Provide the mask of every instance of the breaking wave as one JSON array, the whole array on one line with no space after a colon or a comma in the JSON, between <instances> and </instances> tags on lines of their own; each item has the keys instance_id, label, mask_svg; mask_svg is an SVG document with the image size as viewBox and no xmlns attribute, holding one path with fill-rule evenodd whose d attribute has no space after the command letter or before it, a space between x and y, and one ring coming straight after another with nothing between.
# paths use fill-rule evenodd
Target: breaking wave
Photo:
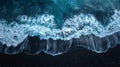
<instances>
[{"instance_id":1,"label":"breaking wave","mask_svg":"<svg viewBox=\"0 0 120 67\"><path fill-rule=\"evenodd\" d=\"M0 50L1 52L5 52L7 54L16 54L24 50L25 53L30 54L38 54L42 51L46 52L45 53L53 55L53 56L62 54L68 51L72 44L73 45L74 45L86 48L98 53L106 52L109 48L112 48L116 46L116 44L119 44L120 42L120 33L119 35L120 29L120 10L116 8L116 9L113 10L113 14L106 19L106 16L100 16L100 17L92 13L95 11L89 12L79 12L78 9L81 10L82 10L79 5L74 2L78 0L73 0L73 2L71 0L69 3L73 11L74 10L76 10L74 14L74 11L73 12L73 14L71 13L70 17L63 18L63 19L56 15L48 12L46 12L42 14L38 14L34 16L26 15L19 15L14 19L11 21L6 20L8 19L1 18L0 21L0 41L1 45L0 46ZM62 5L64 5L58 8L61 9L65 6L62 1ZM86 3L88 3L87 5L91 7L93 7L93 5L90 5L89 2ZM58 3L58 2L55 2L56 6L60 5ZM67 11L65 7L62 11ZM57 16L57 21L56 19ZM6 48L3 47L5 46ZM54 1L56 0L52 0ZM67 0L63 0L65 1Z\"/></svg>"}]
</instances>

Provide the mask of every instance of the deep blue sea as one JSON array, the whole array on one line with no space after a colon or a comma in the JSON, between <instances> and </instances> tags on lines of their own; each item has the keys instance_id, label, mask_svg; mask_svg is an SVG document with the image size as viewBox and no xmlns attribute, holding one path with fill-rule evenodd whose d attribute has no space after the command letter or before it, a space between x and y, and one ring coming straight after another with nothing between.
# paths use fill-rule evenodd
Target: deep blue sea
<instances>
[{"instance_id":1,"label":"deep blue sea","mask_svg":"<svg viewBox=\"0 0 120 67\"><path fill-rule=\"evenodd\" d=\"M90 67L120 67L120 57L119 53L120 49L119 45L120 43L120 0L0 0L0 54L0 67L4 66L4 64L9 66L12 67L19 67L17 66L24 67L32 66L37 67Z\"/></svg>"}]
</instances>

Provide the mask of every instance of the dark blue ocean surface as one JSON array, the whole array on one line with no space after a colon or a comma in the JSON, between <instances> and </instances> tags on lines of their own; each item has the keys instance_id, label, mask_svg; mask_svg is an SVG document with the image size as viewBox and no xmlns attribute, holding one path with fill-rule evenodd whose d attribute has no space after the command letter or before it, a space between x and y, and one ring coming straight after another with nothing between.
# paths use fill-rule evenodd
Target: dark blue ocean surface
<instances>
[{"instance_id":1,"label":"dark blue ocean surface","mask_svg":"<svg viewBox=\"0 0 120 67\"><path fill-rule=\"evenodd\" d=\"M33 55L38 54L41 52L44 52L53 56L60 55L67 52L70 48L77 47L83 47L97 53L102 53L107 52L109 48L113 48L117 45L115 44L120 44L120 16L120 0L28 0L0 0L0 50L2 53L11 54L17 54L23 51L25 53L29 55Z\"/></svg>"}]
</instances>

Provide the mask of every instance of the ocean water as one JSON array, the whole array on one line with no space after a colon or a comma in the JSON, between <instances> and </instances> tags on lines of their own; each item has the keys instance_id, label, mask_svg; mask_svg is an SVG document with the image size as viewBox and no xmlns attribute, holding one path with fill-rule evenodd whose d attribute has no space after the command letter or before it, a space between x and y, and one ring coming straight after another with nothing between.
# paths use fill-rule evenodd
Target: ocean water
<instances>
[{"instance_id":1,"label":"ocean water","mask_svg":"<svg viewBox=\"0 0 120 67\"><path fill-rule=\"evenodd\" d=\"M118 44L120 44L120 16L120 1L118 0L28 0L23 0L25 1L19 0L0 0L0 51L1 53L10 54L19 54L17 53L23 52L29 55L34 55L38 54L42 52L49 54L53 56L60 55L67 52L70 49L74 47L82 47L97 53L102 53L107 52L109 48L113 48Z\"/></svg>"}]
</instances>

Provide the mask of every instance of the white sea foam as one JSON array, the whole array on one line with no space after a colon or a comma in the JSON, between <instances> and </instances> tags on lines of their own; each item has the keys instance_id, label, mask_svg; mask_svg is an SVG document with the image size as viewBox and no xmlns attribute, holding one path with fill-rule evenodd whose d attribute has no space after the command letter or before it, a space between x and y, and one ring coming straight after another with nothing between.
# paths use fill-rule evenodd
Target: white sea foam
<instances>
[{"instance_id":1,"label":"white sea foam","mask_svg":"<svg viewBox=\"0 0 120 67\"><path fill-rule=\"evenodd\" d=\"M17 17L18 22L14 21L9 24L7 24L7 20L5 20L1 19L0 22L0 41L2 44L6 44L8 46L14 46L14 47L18 45L19 43L24 42L22 41L28 37L26 36L39 36L40 39L47 39L51 38L55 40L58 39L65 40L69 40L73 38L78 38L82 35L87 35L94 34L94 35L99 37L103 37L111 35L120 31L120 11L116 10L115 9L115 14L111 16L109 24L107 26L103 26L92 14L82 14L82 13L78 15L75 15L71 18L66 19L61 29L58 29L56 23L55 25L55 20L53 15L47 14L40 15L35 17L25 16L27 15L22 15Z\"/></svg>"}]
</instances>

